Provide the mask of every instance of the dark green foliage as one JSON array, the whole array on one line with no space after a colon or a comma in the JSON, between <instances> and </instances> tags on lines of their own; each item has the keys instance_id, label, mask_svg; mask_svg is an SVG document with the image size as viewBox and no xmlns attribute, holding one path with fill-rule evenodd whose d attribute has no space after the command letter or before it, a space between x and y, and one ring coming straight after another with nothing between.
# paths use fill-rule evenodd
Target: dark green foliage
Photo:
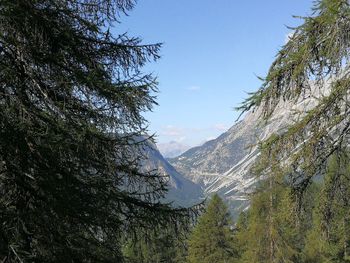
<instances>
[{"instance_id":1,"label":"dark green foliage","mask_svg":"<svg viewBox=\"0 0 350 263\"><path fill-rule=\"evenodd\" d=\"M215 194L210 201L204 214L200 218L192 233L188 243L188 263L210 263L214 262L219 263L225 263L234 262L238 252L235 249L233 241L233 230L230 230L233 226L228 210L222 199L217 195Z\"/></svg>"},{"instance_id":2,"label":"dark green foliage","mask_svg":"<svg viewBox=\"0 0 350 263\"><path fill-rule=\"evenodd\" d=\"M116 36L111 35L111 27L118 17L132 8L134 0L2 0L0 4L0 249L0 261L13 262L121 262L120 239L124 232L130 233L136 228L143 228L181 224L181 220L186 219L189 211L185 209L174 209L157 201L165 194L166 186L163 179L152 172L141 172L139 165L142 154L139 147L143 144L136 139L145 132L146 122L141 113L150 110L155 103L153 93L156 89L155 78L140 72L141 67L149 61L158 59L159 44L144 46L138 38L131 38L124 34Z\"/></svg>"},{"instance_id":3,"label":"dark green foliage","mask_svg":"<svg viewBox=\"0 0 350 263\"><path fill-rule=\"evenodd\" d=\"M163 262L170 263L184 263L186 259L186 246L185 241L186 237L184 232L174 232L174 230L170 228L163 229L156 232L152 232L147 234L137 233L137 239L130 239L124 244L123 250L127 263L159 263Z\"/></svg>"}]
</instances>

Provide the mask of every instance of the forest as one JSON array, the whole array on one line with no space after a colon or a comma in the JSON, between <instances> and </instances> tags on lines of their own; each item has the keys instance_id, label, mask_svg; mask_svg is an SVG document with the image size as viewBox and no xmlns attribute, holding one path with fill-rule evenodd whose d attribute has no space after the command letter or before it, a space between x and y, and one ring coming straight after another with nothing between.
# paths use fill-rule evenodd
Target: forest
<instances>
[{"instance_id":1,"label":"forest","mask_svg":"<svg viewBox=\"0 0 350 263\"><path fill-rule=\"evenodd\" d=\"M138 3L132 0L1 0L0 6L0 262L81 262L170 263L343 263L350 262L350 102L350 3L346 0L315 0L311 16L295 18L302 21L301 25L292 29L293 34L277 54L259 89L248 96L237 109L241 113L259 111L261 123L268 122L281 102L296 103L315 89L327 89L326 93L313 108L299 115L298 119L282 132L269 134L268 138L258 143L260 154L250 172L258 181L254 191L249 194L250 205L234 221L229 207L219 194L212 195L204 201L189 207L174 206L171 202L163 202L168 190L167 177L156 170L146 170L141 166L146 157L142 147L153 137L146 138L148 121L143 115L157 105L158 82L154 74L143 73L144 66L160 59L161 43L149 44L127 34L112 34L112 27Z\"/></svg>"}]
</instances>

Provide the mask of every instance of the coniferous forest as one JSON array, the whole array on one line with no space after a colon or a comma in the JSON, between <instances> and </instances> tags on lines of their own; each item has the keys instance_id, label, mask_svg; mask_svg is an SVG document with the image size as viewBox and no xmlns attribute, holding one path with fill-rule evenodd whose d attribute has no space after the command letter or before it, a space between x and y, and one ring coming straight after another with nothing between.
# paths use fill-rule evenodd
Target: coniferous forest
<instances>
[{"instance_id":1,"label":"coniferous forest","mask_svg":"<svg viewBox=\"0 0 350 263\"><path fill-rule=\"evenodd\" d=\"M248 97L237 109L241 112L260 112L260 123L269 122L281 102L296 103L315 89L328 89L325 94L312 109L305 112L282 132L272 134L258 143L260 154L249 171L257 181L254 191L247 193L250 203L235 220L230 207L218 193L193 206L177 206L165 200L168 189L168 180L160 171L144 169L144 146L154 138L146 135L148 122L143 115L157 105L157 78L152 74L143 73L144 65L160 60L161 43L144 43L142 39L124 33L114 34L112 28L138 4L133 0L0 0L0 262L110 262L143 263L341 263L350 262L350 147L350 4L348 0L316 0L310 16L295 18L301 20L301 25L292 29L294 34L279 51L259 89Z\"/></svg>"}]
</instances>

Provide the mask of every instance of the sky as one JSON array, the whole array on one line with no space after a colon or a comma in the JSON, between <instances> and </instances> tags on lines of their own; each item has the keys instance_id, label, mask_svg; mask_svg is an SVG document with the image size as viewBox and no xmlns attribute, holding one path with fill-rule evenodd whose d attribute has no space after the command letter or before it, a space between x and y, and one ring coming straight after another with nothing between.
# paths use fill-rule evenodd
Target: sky
<instances>
[{"instance_id":1,"label":"sky","mask_svg":"<svg viewBox=\"0 0 350 263\"><path fill-rule=\"evenodd\" d=\"M129 36L137 36L143 39L143 43L153 43L162 42L161 59L155 63L151 63L144 68L144 72L153 72L159 82L157 98L158 105L150 112L144 114L149 123L149 133L156 133L156 139L159 144L174 141L190 146L195 146L214 138L224 132L235 123L239 113L234 110L247 96L247 92L256 91L262 83L256 76L265 76L278 51L285 42L291 31L287 26L298 26L303 21L292 17L293 15L304 16L311 14L312 0L200 0L139 0L134 9L126 16L121 17L120 22L114 29L115 33L127 32Z\"/></svg>"}]
</instances>

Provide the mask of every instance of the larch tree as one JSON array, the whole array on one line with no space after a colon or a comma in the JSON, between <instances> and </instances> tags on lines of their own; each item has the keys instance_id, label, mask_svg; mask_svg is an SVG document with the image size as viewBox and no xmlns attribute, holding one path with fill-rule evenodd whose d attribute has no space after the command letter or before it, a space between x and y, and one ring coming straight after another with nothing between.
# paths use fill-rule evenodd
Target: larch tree
<instances>
[{"instance_id":1,"label":"larch tree","mask_svg":"<svg viewBox=\"0 0 350 263\"><path fill-rule=\"evenodd\" d=\"M350 5L348 0L317 0L314 4L312 16L302 17L303 23L294 29L294 34L279 52L276 59L272 64L261 88L246 100L239 109L245 111L259 108L262 112L262 119L267 120L273 113L281 101L296 102L304 97L317 96L318 92L324 96L318 96L318 105L301 115L285 132L273 135L262 143L263 153L261 160L262 174L268 174L272 168L271 163L277 163L280 169L284 169L286 174L292 174L291 178L295 191L302 193L309 184L314 176L324 172L328 157L345 145L349 144L350 128L350 111L349 102L350 72L349 68L350 52ZM272 155L275 161L270 160Z\"/></svg>"},{"instance_id":2,"label":"larch tree","mask_svg":"<svg viewBox=\"0 0 350 263\"><path fill-rule=\"evenodd\" d=\"M264 262L268 263L281 262L298 262L298 230L295 225L295 221L293 205L291 198L290 190L286 185L280 184L275 184L271 190L270 186L270 182L264 182L260 188L251 196L251 205L249 209L246 213L246 218L243 224L241 222L238 226L237 238L241 249L239 262L246 263L259 263Z\"/></svg>"},{"instance_id":3,"label":"larch tree","mask_svg":"<svg viewBox=\"0 0 350 263\"><path fill-rule=\"evenodd\" d=\"M350 154L343 148L342 152L332 155L328 162L327 171L320 191L317 197L318 204L313 211L313 225L308 233L306 245L304 251L305 262L309 263L318 262L350 262Z\"/></svg>"},{"instance_id":4,"label":"larch tree","mask_svg":"<svg viewBox=\"0 0 350 263\"><path fill-rule=\"evenodd\" d=\"M146 132L147 123L142 113L151 109L155 103L156 79L151 75L142 73L141 69L147 62L159 59L160 44L144 45L140 39L123 34L114 34L120 17L133 8L135 0L2 0L0 6L0 262L123 262L120 247L121 236L136 229L181 224L188 220L189 209L175 209L158 201L166 194L166 180L153 172L144 172L139 165L142 154L140 136Z\"/></svg>"},{"instance_id":5,"label":"larch tree","mask_svg":"<svg viewBox=\"0 0 350 263\"><path fill-rule=\"evenodd\" d=\"M293 35L278 53L267 74L260 89L252 94L239 108L242 112L251 110L261 112L261 121L268 121L283 103L295 104L311 97L317 102L315 107L298 111L291 125L271 135L260 144L261 154L252 171L269 182L271 187L267 186L260 202L264 209L254 211L254 199L249 217L253 224L254 232L260 231L268 237L267 230L258 226L259 220L268 226L270 223L283 230L279 236L278 229L272 229L270 237L275 237L270 250L264 242L260 247L252 234L251 252L245 254L246 262L252 262L253 255L259 255L253 259L259 261L260 255L267 262L277 262L278 239L282 240L280 256L293 262L299 262L304 241L309 254L308 262L322 262L317 260L329 260L323 262L343 262L347 260L348 248L347 230L348 216L347 190L347 186L350 174L344 171L340 161L332 173L337 176L325 176L330 156L336 155L339 160L344 158L342 149L348 148L350 141L350 2L346 0L315 0L312 15L300 18L303 24L293 29ZM323 176L334 179L326 181L325 190L320 192L323 197L318 197L326 205L320 213L331 213L329 225L334 233L332 242L338 250L334 253L339 254L330 261L327 255L315 255L330 242L325 239L319 243L312 239L320 234L320 226L309 233L305 240L304 230L308 223L299 221L301 216L305 220L312 217L310 211L303 213L307 206L312 206L313 202L302 200L309 195L313 184ZM287 181L294 207L295 215L288 215L287 211L275 209L271 214L264 214L271 206L274 196L268 196L268 191L274 189L281 178ZM291 222L284 226L276 217L285 217L289 220L295 218L297 225L293 226ZM280 197L282 202L290 203L289 196ZM303 243L295 247L294 237ZM317 224L322 224L322 218L315 218ZM265 251L271 251L269 260ZM284 243L285 239L293 243ZM299 232L294 233L293 227ZM313 259L311 255L319 256ZM265 246L261 252L261 246ZM329 168L328 173L333 170Z\"/></svg>"},{"instance_id":6,"label":"larch tree","mask_svg":"<svg viewBox=\"0 0 350 263\"><path fill-rule=\"evenodd\" d=\"M198 223L193 230L188 243L188 263L209 263L213 262L220 263L230 263L235 261L237 254L233 240L234 235L231 229L233 226L228 209L222 199L216 194L215 194L209 202L206 210L203 215L199 218Z\"/></svg>"}]
</instances>

